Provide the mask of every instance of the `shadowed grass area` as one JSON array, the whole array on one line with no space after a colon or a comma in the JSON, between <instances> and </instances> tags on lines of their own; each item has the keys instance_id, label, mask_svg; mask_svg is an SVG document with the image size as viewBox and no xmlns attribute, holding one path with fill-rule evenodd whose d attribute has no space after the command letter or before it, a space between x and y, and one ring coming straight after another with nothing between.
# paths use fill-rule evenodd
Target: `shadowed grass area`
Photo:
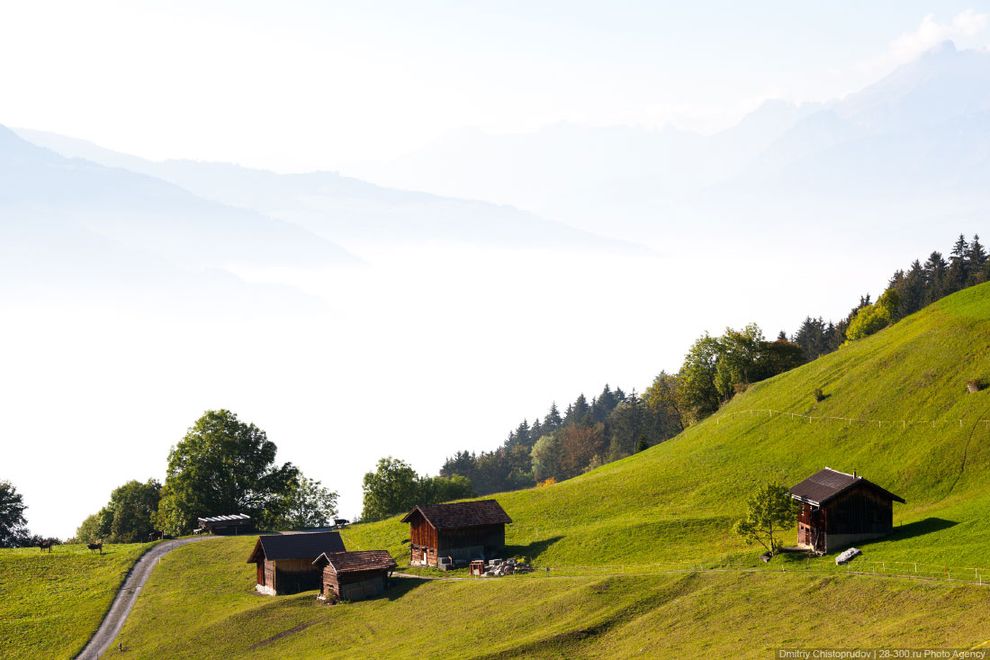
<instances>
[{"instance_id":1,"label":"shadowed grass area","mask_svg":"<svg viewBox=\"0 0 990 660\"><path fill-rule=\"evenodd\" d=\"M0 657L35 658L68 658L79 652L100 623L129 569L150 544L108 545L102 556L87 550L85 545L56 545L52 553L41 552L36 548L0 549Z\"/></svg>"}]
</instances>

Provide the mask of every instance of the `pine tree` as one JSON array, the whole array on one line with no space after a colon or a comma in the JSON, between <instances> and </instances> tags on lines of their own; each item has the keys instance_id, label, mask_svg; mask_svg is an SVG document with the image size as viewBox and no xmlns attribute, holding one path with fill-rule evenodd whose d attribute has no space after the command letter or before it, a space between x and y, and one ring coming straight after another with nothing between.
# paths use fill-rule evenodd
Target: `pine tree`
<instances>
[{"instance_id":1,"label":"pine tree","mask_svg":"<svg viewBox=\"0 0 990 660\"><path fill-rule=\"evenodd\" d=\"M947 284L948 265L941 253L937 251L933 251L923 266L924 282L924 304L926 305L939 299L945 295Z\"/></svg>"},{"instance_id":2,"label":"pine tree","mask_svg":"<svg viewBox=\"0 0 990 660\"><path fill-rule=\"evenodd\" d=\"M948 277L948 282L949 288L945 293L949 293L957 291L965 287L969 279L969 246L963 234L960 234L950 254Z\"/></svg>"},{"instance_id":3,"label":"pine tree","mask_svg":"<svg viewBox=\"0 0 990 660\"><path fill-rule=\"evenodd\" d=\"M973 241L970 243L967 255L968 267L968 285L978 284L984 280L984 272L988 263L988 257L985 249L980 242L978 235L974 235Z\"/></svg>"},{"instance_id":4,"label":"pine tree","mask_svg":"<svg viewBox=\"0 0 990 660\"><path fill-rule=\"evenodd\" d=\"M565 424L577 423L582 424L586 423L590 417L591 409L583 392L578 397L573 404L569 406L567 414L564 419Z\"/></svg>"},{"instance_id":5,"label":"pine tree","mask_svg":"<svg viewBox=\"0 0 990 660\"><path fill-rule=\"evenodd\" d=\"M530 443L527 445L530 449L535 442L544 434L543 426L538 416L534 421L529 430Z\"/></svg>"},{"instance_id":6,"label":"pine tree","mask_svg":"<svg viewBox=\"0 0 990 660\"><path fill-rule=\"evenodd\" d=\"M520 445L528 447L532 444L529 425L527 420L525 418L517 428L515 432L516 440L515 445Z\"/></svg>"},{"instance_id":7,"label":"pine tree","mask_svg":"<svg viewBox=\"0 0 990 660\"><path fill-rule=\"evenodd\" d=\"M549 411L545 417L543 422L544 434L551 433L559 429L563 423L563 421L555 402L553 402Z\"/></svg>"}]
</instances>

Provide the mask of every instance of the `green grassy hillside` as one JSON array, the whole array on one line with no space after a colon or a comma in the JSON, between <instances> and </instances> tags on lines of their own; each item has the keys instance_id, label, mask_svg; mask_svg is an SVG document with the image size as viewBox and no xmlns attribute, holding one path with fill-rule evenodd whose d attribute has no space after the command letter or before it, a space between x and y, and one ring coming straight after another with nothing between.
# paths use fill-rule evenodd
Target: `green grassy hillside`
<instances>
[{"instance_id":1,"label":"green grassy hillside","mask_svg":"<svg viewBox=\"0 0 990 660\"><path fill-rule=\"evenodd\" d=\"M714 416L674 439L639 454L554 486L497 496L514 521L507 534L514 553L528 555L552 572L494 580L431 582L398 590L389 599L330 608L316 607L312 594L273 599L253 595L245 540L225 541L223 546L181 548L156 574L123 632L123 642L141 655L191 656L199 652L245 654L271 649L281 654L320 655L338 653L459 656L492 653L532 655L632 655L642 649L763 655L773 646L806 644L975 646L988 643L990 632L983 623L990 591L974 584L990 576L990 391L966 393L966 381L990 377L990 284L953 295L888 329L805 366L749 388ZM895 505L896 534L884 541L867 544L853 569L878 575L839 574L830 557L809 561L783 557L764 567L730 530L752 488L771 479L793 484L824 466L860 474L905 497L907 505ZM405 562L407 529L395 519L349 528L344 539L351 549L386 548ZM893 576L889 573L928 575L940 582ZM816 403L814 389L822 388L828 398Z\"/></svg>"},{"instance_id":2,"label":"green grassy hillside","mask_svg":"<svg viewBox=\"0 0 990 660\"><path fill-rule=\"evenodd\" d=\"M906 498L907 505L895 505L895 523L903 525L893 540L869 545L869 558L881 561L898 560L990 568L990 400L990 389L971 395L964 386L969 379L990 378L990 285L981 285L953 295L890 328L803 367L751 387L715 415L673 439L644 452L550 487L498 495L499 500L515 522L509 529L507 542L550 566L683 562L713 565L751 563L756 555L731 533L732 521L743 513L748 493L768 479L791 485L823 467L859 473ZM392 520L350 529L346 539L357 548L385 547L404 558L406 529ZM828 398L817 404L812 393L820 386Z\"/></svg>"},{"instance_id":3,"label":"green grassy hillside","mask_svg":"<svg viewBox=\"0 0 990 660\"><path fill-rule=\"evenodd\" d=\"M83 545L55 546L53 553L41 553L38 548L0 549L0 657L23 658L68 658L78 652L96 629L129 569L149 544L107 545L102 556L91 552Z\"/></svg>"},{"instance_id":4,"label":"green grassy hillside","mask_svg":"<svg viewBox=\"0 0 990 660\"><path fill-rule=\"evenodd\" d=\"M700 653L766 656L778 645L805 646L842 640L844 646L889 644L893 640L906 646L970 647L990 640L985 622L990 616L988 591L977 587L879 577L809 575L771 570L681 573L612 577L532 575L498 579L404 580L386 598L332 607L316 603L313 592L274 598L253 594L254 568L245 564L252 539L225 539L217 543L188 545L167 556L151 577L118 641L124 645L123 657L465 657L469 656L612 657L656 656L683 657ZM797 602L814 597L817 607L796 607Z\"/></svg>"}]
</instances>

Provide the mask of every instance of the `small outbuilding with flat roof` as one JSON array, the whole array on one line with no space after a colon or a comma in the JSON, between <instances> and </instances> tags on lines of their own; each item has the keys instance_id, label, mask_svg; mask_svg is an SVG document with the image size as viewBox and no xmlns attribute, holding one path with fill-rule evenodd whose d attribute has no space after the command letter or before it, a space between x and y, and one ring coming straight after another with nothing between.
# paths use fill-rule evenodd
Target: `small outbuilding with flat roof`
<instances>
[{"instance_id":1,"label":"small outbuilding with flat roof","mask_svg":"<svg viewBox=\"0 0 990 660\"><path fill-rule=\"evenodd\" d=\"M233 535L249 533L256 531L251 517L246 514L235 514L201 517L197 519L197 533L209 533L217 535Z\"/></svg>"}]
</instances>

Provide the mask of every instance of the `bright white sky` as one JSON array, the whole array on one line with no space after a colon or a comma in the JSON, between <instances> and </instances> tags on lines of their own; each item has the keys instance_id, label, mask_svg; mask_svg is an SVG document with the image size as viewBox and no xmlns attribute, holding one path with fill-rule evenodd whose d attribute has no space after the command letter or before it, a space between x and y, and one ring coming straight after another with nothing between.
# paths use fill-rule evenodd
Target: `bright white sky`
<instances>
[{"instance_id":1,"label":"bright white sky","mask_svg":"<svg viewBox=\"0 0 990 660\"><path fill-rule=\"evenodd\" d=\"M987 2L968 0L802 3L784 0L744 4L727 0L688 3L547 1L415 2L147 2L3 1L0 12L0 124L41 129L87 139L112 149L153 158L178 157L226 161L283 170L340 169L352 162L393 158L458 128L470 125L497 132L526 130L563 120L586 124L676 125L707 131L728 126L768 97L811 102L833 98L861 87L948 37L964 48L987 44Z\"/></svg>"},{"instance_id":2,"label":"bright white sky","mask_svg":"<svg viewBox=\"0 0 990 660\"><path fill-rule=\"evenodd\" d=\"M731 2L352 2L0 2L0 124L56 132L143 157L228 161L276 170L347 169L350 163L390 160L465 126L497 132L528 131L562 120L587 125L679 126L708 132L727 127L768 98L821 102L860 88L947 38L966 49L990 44L990 2L892 0L866 3ZM384 454L395 454L432 473L455 448L493 448L518 421L604 385L643 388L661 368L674 369L692 339L702 332L758 320L768 334L794 326L805 313L842 314L866 281L880 285L891 270L917 256L914 243L889 261L860 260L832 245L798 261L753 255L746 280L727 281L717 273L690 273L698 290L686 291L662 275L692 269L691 261L603 258L594 263L569 255L380 255L366 282L296 281L337 305L332 316L304 326L190 326L186 319L137 318L126 310L25 308L1 310L18 322L3 325L4 377L0 382L6 460L0 472L26 494L32 529L67 536L127 478L163 477L166 451L205 408L229 407L268 431L286 459L340 491L345 516L360 509L360 475ZM847 286L821 292L816 273L832 268L849 274ZM716 306L691 300L702 290L724 297ZM779 303L809 289L817 292L797 306ZM609 314L596 314L593 300L606 305Z\"/></svg>"}]
</instances>

